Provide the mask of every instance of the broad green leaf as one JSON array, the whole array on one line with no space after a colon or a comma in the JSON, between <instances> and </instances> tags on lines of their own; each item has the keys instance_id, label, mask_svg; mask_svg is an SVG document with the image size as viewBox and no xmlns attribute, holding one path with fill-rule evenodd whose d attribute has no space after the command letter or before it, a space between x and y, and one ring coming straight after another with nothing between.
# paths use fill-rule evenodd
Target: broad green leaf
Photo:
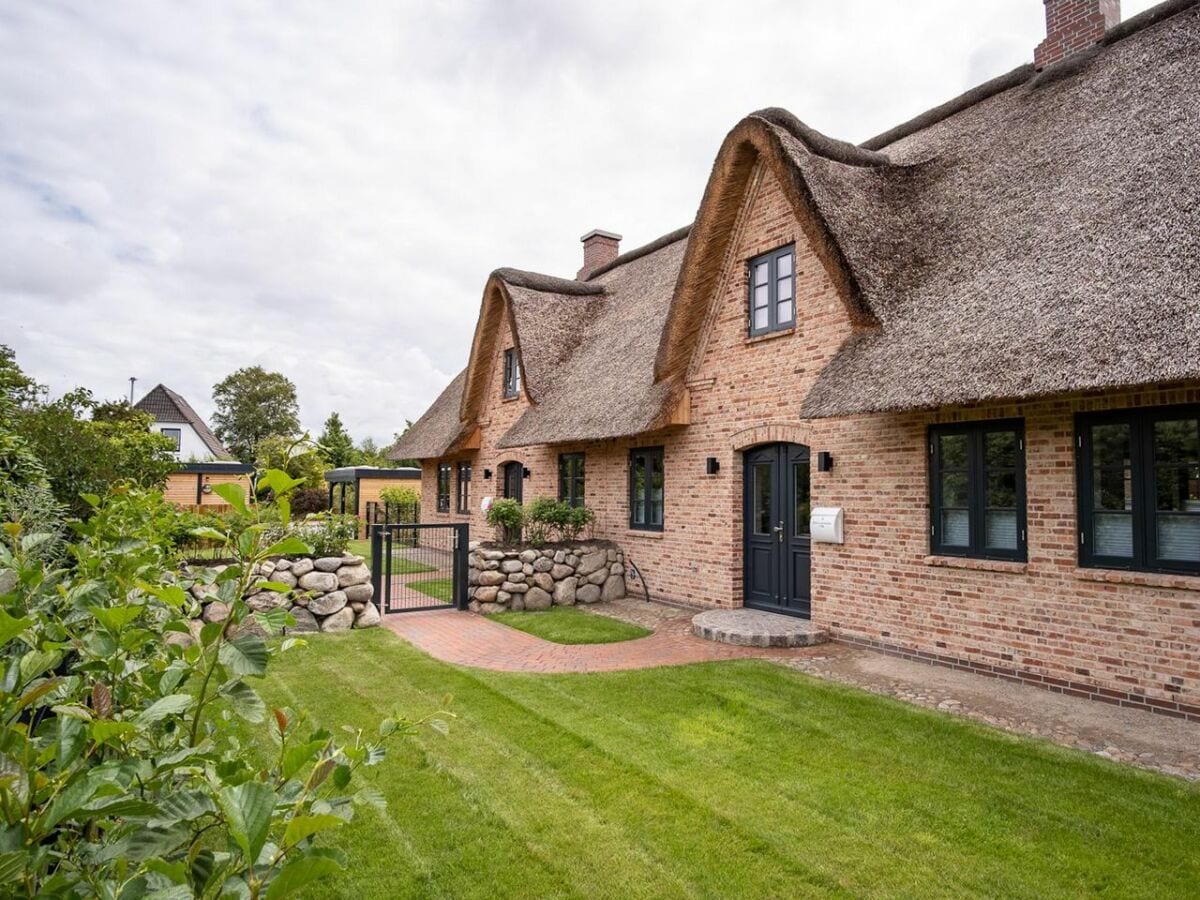
<instances>
[{"instance_id":1,"label":"broad green leaf","mask_svg":"<svg viewBox=\"0 0 1200 900\"><path fill-rule=\"evenodd\" d=\"M261 722L265 715L265 705L255 690L243 681L237 680L228 683L222 687L221 694L229 700L231 707L240 717L254 723Z\"/></svg>"},{"instance_id":2,"label":"broad green leaf","mask_svg":"<svg viewBox=\"0 0 1200 900\"><path fill-rule=\"evenodd\" d=\"M254 780L236 786L224 788L218 795L218 803L227 821L231 835L242 851L244 860L252 863L257 859L268 834L276 801L275 791L268 785Z\"/></svg>"},{"instance_id":3,"label":"broad green leaf","mask_svg":"<svg viewBox=\"0 0 1200 900\"><path fill-rule=\"evenodd\" d=\"M210 647L220 636L224 630L225 623L221 622L210 622L202 626L201 631L201 644L205 647Z\"/></svg>"},{"instance_id":4,"label":"broad green leaf","mask_svg":"<svg viewBox=\"0 0 1200 900\"><path fill-rule=\"evenodd\" d=\"M56 738L56 753L59 772L63 771L78 759L86 743L88 735L85 721L76 717L65 715L59 715L56 720L57 733Z\"/></svg>"},{"instance_id":5,"label":"broad green leaf","mask_svg":"<svg viewBox=\"0 0 1200 900\"><path fill-rule=\"evenodd\" d=\"M26 554L32 553L42 546L54 540L56 536L51 533L40 532L24 535L21 537L21 549Z\"/></svg>"},{"instance_id":6,"label":"broad green leaf","mask_svg":"<svg viewBox=\"0 0 1200 900\"><path fill-rule=\"evenodd\" d=\"M281 768L281 775L285 780L293 777L297 774L323 750L327 743L324 739L290 745L284 753Z\"/></svg>"},{"instance_id":7,"label":"broad green leaf","mask_svg":"<svg viewBox=\"0 0 1200 900\"><path fill-rule=\"evenodd\" d=\"M277 635L286 627L292 627L297 623L290 611L282 608L277 608L264 612L255 613L254 619L270 634Z\"/></svg>"},{"instance_id":8,"label":"broad green leaf","mask_svg":"<svg viewBox=\"0 0 1200 900\"><path fill-rule=\"evenodd\" d=\"M44 827L49 830L60 822L73 816L91 799L101 782L90 777L88 772L82 772L58 793L44 814Z\"/></svg>"},{"instance_id":9,"label":"broad green leaf","mask_svg":"<svg viewBox=\"0 0 1200 900\"><path fill-rule=\"evenodd\" d=\"M333 783L336 788L340 790L344 789L349 785L351 778L351 768L347 765L343 764L338 766L334 769L333 776Z\"/></svg>"},{"instance_id":10,"label":"broad green leaf","mask_svg":"<svg viewBox=\"0 0 1200 900\"><path fill-rule=\"evenodd\" d=\"M299 538L294 536L288 536L267 548L265 554L269 556L305 555L311 552L311 547Z\"/></svg>"},{"instance_id":11,"label":"broad green leaf","mask_svg":"<svg viewBox=\"0 0 1200 900\"><path fill-rule=\"evenodd\" d=\"M158 811L154 817L148 820L146 824L153 827L166 827L180 821L192 823L204 815L214 812L216 808L209 796L201 791L190 791L184 790L167 794L160 803Z\"/></svg>"},{"instance_id":12,"label":"broad green leaf","mask_svg":"<svg viewBox=\"0 0 1200 900\"><path fill-rule=\"evenodd\" d=\"M0 885L5 885L13 883L22 877L24 870L27 853L20 851L0 853Z\"/></svg>"},{"instance_id":13,"label":"broad green leaf","mask_svg":"<svg viewBox=\"0 0 1200 900\"><path fill-rule=\"evenodd\" d=\"M366 786L359 789L352 797L352 801L357 804L367 805L380 810L386 809L387 803L386 799L382 792L378 789L370 786Z\"/></svg>"},{"instance_id":14,"label":"broad green leaf","mask_svg":"<svg viewBox=\"0 0 1200 900\"><path fill-rule=\"evenodd\" d=\"M144 611L144 607L123 605L107 607L89 606L89 611L104 627L113 632L118 632L137 618Z\"/></svg>"},{"instance_id":15,"label":"broad green leaf","mask_svg":"<svg viewBox=\"0 0 1200 900\"><path fill-rule=\"evenodd\" d=\"M295 479L288 475L284 470L270 469L258 478L256 488L260 494L268 490L277 495L283 494L290 491L303 483L303 479Z\"/></svg>"},{"instance_id":16,"label":"broad green leaf","mask_svg":"<svg viewBox=\"0 0 1200 900\"><path fill-rule=\"evenodd\" d=\"M160 698L137 716L137 722L141 724L148 724L157 722L169 716L179 714L190 708L196 700L191 694L177 693Z\"/></svg>"},{"instance_id":17,"label":"broad green leaf","mask_svg":"<svg viewBox=\"0 0 1200 900\"><path fill-rule=\"evenodd\" d=\"M189 595L180 585L152 585L144 583L139 586L146 591L173 608L180 609L189 604Z\"/></svg>"},{"instance_id":18,"label":"broad green leaf","mask_svg":"<svg viewBox=\"0 0 1200 900\"><path fill-rule=\"evenodd\" d=\"M322 815L296 815L288 822L283 841L285 847L290 848L317 833L345 825L345 820L335 815L326 814Z\"/></svg>"},{"instance_id":19,"label":"broad green leaf","mask_svg":"<svg viewBox=\"0 0 1200 900\"><path fill-rule=\"evenodd\" d=\"M344 869L344 863L330 856L308 855L291 861L285 865L271 882L266 893L267 900L276 900L293 895L320 879L336 874Z\"/></svg>"},{"instance_id":20,"label":"broad green leaf","mask_svg":"<svg viewBox=\"0 0 1200 900\"><path fill-rule=\"evenodd\" d=\"M92 723L92 738L97 743L104 744L117 737L137 732L137 726L128 722L105 720L100 720Z\"/></svg>"},{"instance_id":21,"label":"broad green leaf","mask_svg":"<svg viewBox=\"0 0 1200 900\"><path fill-rule=\"evenodd\" d=\"M219 542L223 544L228 542L229 538L228 535L210 526L203 526L190 530L190 535L197 538Z\"/></svg>"},{"instance_id":22,"label":"broad green leaf","mask_svg":"<svg viewBox=\"0 0 1200 900\"><path fill-rule=\"evenodd\" d=\"M272 581L262 581L254 584L252 588L262 591L269 591L281 593L286 593L292 589L292 587L283 583Z\"/></svg>"},{"instance_id":23,"label":"broad green leaf","mask_svg":"<svg viewBox=\"0 0 1200 900\"><path fill-rule=\"evenodd\" d=\"M180 822L173 825L164 827L152 827L141 825L133 831L129 838L125 854L131 862L141 862L152 858L165 857L190 840L191 830L188 823Z\"/></svg>"},{"instance_id":24,"label":"broad green leaf","mask_svg":"<svg viewBox=\"0 0 1200 900\"><path fill-rule=\"evenodd\" d=\"M29 617L14 618L4 610L0 608L0 647L34 624L34 619Z\"/></svg>"},{"instance_id":25,"label":"broad green leaf","mask_svg":"<svg viewBox=\"0 0 1200 900\"><path fill-rule=\"evenodd\" d=\"M63 655L62 651L49 651L37 650L26 653L22 656L20 664L20 674L23 682L27 682L42 675L42 674L55 667L62 661Z\"/></svg>"},{"instance_id":26,"label":"broad green leaf","mask_svg":"<svg viewBox=\"0 0 1200 900\"><path fill-rule=\"evenodd\" d=\"M259 635L243 634L222 644L220 650L220 660L233 674L243 676L265 674L268 660L268 651L266 643Z\"/></svg>"},{"instance_id":27,"label":"broad green leaf","mask_svg":"<svg viewBox=\"0 0 1200 900\"><path fill-rule=\"evenodd\" d=\"M219 496L241 513L247 513L248 511L245 496L245 490L240 484L229 482L224 483L213 485L213 492Z\"/></svg>"}]
</instances>

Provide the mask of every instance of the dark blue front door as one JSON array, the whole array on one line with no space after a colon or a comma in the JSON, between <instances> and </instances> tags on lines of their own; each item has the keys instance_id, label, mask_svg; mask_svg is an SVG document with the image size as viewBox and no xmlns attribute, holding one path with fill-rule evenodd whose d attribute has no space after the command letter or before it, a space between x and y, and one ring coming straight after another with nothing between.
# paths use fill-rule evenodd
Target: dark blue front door
<instances>
[{"instance_id":1,"label":"dark blue front door","mask_svg":"<svg viewBox=\"0 0 1200 900\"><path fill-rule=\"evenodd\" d=\"M811 544L809 529L810 495L809 448L794 444L773 444L747 451L744 456L745 489L744 502L744 604L750 607L808 617L811 611L810 590Z\"/></svg>"}]
</instances>

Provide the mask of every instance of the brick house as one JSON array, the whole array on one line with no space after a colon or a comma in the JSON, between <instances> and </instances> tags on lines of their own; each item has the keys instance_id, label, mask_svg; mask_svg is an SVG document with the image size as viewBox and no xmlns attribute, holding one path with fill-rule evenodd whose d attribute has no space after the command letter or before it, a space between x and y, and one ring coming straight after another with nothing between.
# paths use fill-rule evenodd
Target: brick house
<instances>
[{"instance_id":1,"label":"brick house","mask_svg":"<svg viewBox=\"0 0 1200 900\"><path fill-rule=\"evenodd\" d=\"M622 255L615 233L584 235L584 265L574 280L499 268L486 283L467 365L393 451L423 461L423 521L469 521L475 534L490 536L479 501L486 497L560 496L594 508L597 534L619 543L655 598L704 606L746 606L810 617L837 639L1109 701L1200 719L1200 8L1194 0L1167 2L1122 24L1117 0L1046 0L1047 37L1028 64L859 146L829 139L779 108L752 113L734 127L720 148L693 224ZM812 532L814 508L823 520L842 512L843 542Z\"/></svg>"}]
</instances>

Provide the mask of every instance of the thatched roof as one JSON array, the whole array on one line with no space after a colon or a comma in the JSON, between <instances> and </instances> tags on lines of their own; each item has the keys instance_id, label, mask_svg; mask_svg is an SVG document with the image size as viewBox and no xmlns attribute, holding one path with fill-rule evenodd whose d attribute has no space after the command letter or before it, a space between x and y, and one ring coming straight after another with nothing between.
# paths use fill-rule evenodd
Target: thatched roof
<instances>
[{"instance_id":1,"label":"thatched roof","mask_svg":"<svg viewBox=\"0 0 1200 900\"><path fill-rule=\"evenodd\" d=\"M467 373L465 368L449 384L420 419L416 421L388 452L387 457L392 460L437 458L445 455L463 435L466 430L458 415Z\"/></svg>"},{"instance_id":2,"label":"thatched roof","mask_svg":"<svg viewBox=\"0 0 1200 900\"><path fill-rule=\"evenodd\" d=\"M891 160L891 165L867 171L808 156L798 162L879 326L858 333L823 372L803 405L802 416L824 417L1200 379L1200 8L1187 2L1164 4L1110 32L1103 46L1039 73L1019 69L1011 85L940 120L924 122L868 143Z\"/></svg>"},{"instance_id":3,"label":"thatched roof","mask_svg":"<svg viewBox=\"0 0 1200 900\"><path fill-rule=\"evenodd\" d=\"M1200 32L1199 0L1171 0L1110 30L1101 45L1041 72L1024 66L857 147L825 137L779 108L762 110L739 122L721 147L694 224L620 257L581 282L500 268L487 281L468 368L402 442L402 456L440 456L481 414L495 335L506 316L512 329L532 405L500 440L501 447L623 437L662 427L698 344L741 205L756 169L763 165L775 176L844 301L855 334L828 365L803 403L802 416L817 417L928 407L1200 378Z\"/></svg>"}]
</instances>

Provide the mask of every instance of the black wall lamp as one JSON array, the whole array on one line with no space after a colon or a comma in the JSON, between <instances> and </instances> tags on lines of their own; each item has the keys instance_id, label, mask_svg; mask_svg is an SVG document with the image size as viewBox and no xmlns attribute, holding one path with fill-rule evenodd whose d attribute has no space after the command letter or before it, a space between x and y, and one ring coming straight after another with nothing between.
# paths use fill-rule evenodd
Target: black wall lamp
<instances>
[{"instance_id":1,"label":"black wall lamp","mask_svg":"<svg viewBox=\"0 0 1200 900\"><path fill-rule=\"evenodd\" d=\"M832 470L833 466L833 458L831 453L827 451L821 451L817 453L817 472L828 472Z\"/></svg>"},{"instance_id":2,"label":"black wall lamp","mask_svg":"<svg viewBox=\"0 0 1200 900\"><path fill-rule=\"evenodd\" d=\"M492 477L492 470L487 468L483 469L483 476L484 480L490 480Z\"/></svg>"},{"instance_id":3,"label":"black wall lamp","mask_svg":"<svg viewBox=\"0 0 1200 900\"><path fill-rule=\"evenodd\" d=\"M531 474L528 468L523 467L522 472L524 480L530 478Z\"/></svg>"},{"instance_id":4,"label":"black wall lamp","mask_svg":"<svg viewBox=\"0 0 1200 900\"><path fill-rule=\"evenodd\" d=\"M719 460L715 457L708 457L706 460L706 475L714 475L718 474L720 466Z\"/></svg>"}]
</instances>

